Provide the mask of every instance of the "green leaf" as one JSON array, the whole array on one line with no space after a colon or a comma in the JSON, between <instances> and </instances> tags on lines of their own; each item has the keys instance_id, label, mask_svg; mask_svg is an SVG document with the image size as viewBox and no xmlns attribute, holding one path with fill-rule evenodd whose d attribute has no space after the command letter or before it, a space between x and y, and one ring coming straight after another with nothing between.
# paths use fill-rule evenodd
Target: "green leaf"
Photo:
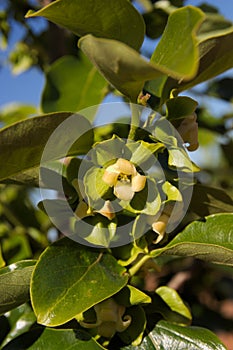
<instances>
[{"instance_id":1,"label":"green leaf","mask_svg":"<svg viewBox=\"0 0 233 350\"><path fill-rule=\"evenodd\" d=\"M104 77L117 89L128 97L133 101L136 101L139 93L141 91L146 80L160 77L164 72L159 71L156 66L142 58L139 53L123 43L119 41L107 39L97 38L91 35L87 35L79 40L79 46L83 52L87 55L90 60L97 68Z\"/></svg>"},{"instance_id":2,"label":"green leaf","mask_svg":"<svg viewBox=\"0 0 233 350\"><path fill-rule=\"evenodd\" d=\"M155 292L160 296L165 303L169 306L172 311L182 316L188 320L190 321L192 320L192 316L188 307L186 306L181 298L177 292L173 289L166 286L162 286L158 288L157 288Z\"/></svg>"},{"instance_id":3,"label":"green leaf","mask_svg":"<svg viewBox=\"0 0 233 350\"><path fill-rule=\"evenodd\" d=\"M199 59L198 42L196 34L199 27L205 17L203 12L199 9L192 6L186 6L171 13L161 39L154 52L151 58L151 62L155 64L158 71L166 73L155 79L151 76L146 83L144 87L146 91L158 97L163 97L163 91L166 86L168 75L180 81L184 81L189 80L195 76L197 72L199 64ZM168 97L170 91L167 91L165 100ZM182 27L182 31L178 28Z\"/></svg>"},{"instance_id":4,"label":"green leaf","mask_svg":"<svg viewBox=\"0 0 233 350\"><path fill-rule=\"evenodd\" d=\"M180 233L165 247L151 252L153 257L163 254L183 256L190 256L217 264L222 264L230 266L233 266L233 242L232 238L233 232L233 214L218 214L207 216L204 222L195 221L190 224Z\"/></svg>"},{"instance_id":5,"label":"green leaf","mask_svg":"<svg viewBox=\"0 0 233 350\"><path fill-rule=\"evenodd\" d=\"M130 153L126 146L124 140L115 135L114 134L112 138L95 144L91 153L91 156L92 160L96 165L106 167L119 158L122 158L123 153L127 160L130 154Z\"/></svg>"},{"instance_id":6,"label":"green leaf","mask_svg":"<svg viewBox=\"0 0 233 350\"><path fill-rule=\"evenodd\" d=\"M132 152L132 157L131 155L130 161L141 168L144 171L148 169L154 165L156 161L155 153L164 149L164 147L163 143L159 142L155 143L150 143L142 141L137 141L139 142L130 142L127 144L127 148Z\"/></svg>"},{"instance_id":7,"label":"green leaf","mask_svg":"<svg viewBox=\"0 0 233 350\"><path fill-rule=\"evenodd\" d=\"M161 39L154 52L151 58L151 61L156 64L158 68L165 69L168 73L173 75L176 74L177 79L187 80L194 77L198 68L199 54L197 44L196 32L204 18L204 13L199 9L192 6L187 6L172 12L168 19L168 22ZM182 28L182 30L178 30L178 28Z\"/></svg>"},{"instance_id":8,"label":"green leaf","mask_svg":"<svg viewBox=\"0 0 233 350\"><path fill-rule=\"evenodd\" d=\"M221 342L214 333L206 329L199 327L185 327L177 325L164 321L160 321L149 335L145 337L141 345L137 347L124 347L125 350L145 350L143 349L150 350L172 350L177 349L194 350L226 350L225 346Z\"/></svg>"},{"instance_id":9,"label":"green leaf","mask_svg":"<svg viewBox=\"0 0 233 350\"><path fill-rule=\"evenodd\" d=\"M25 119L25 117L30 116L36 113L37 109L32 105L27 105L16 103L12 103L5 105L0 111L0 121L4 123L5 125L9 125L20 120Z\"/></svg>"},{"instance_id":10,"label":"green leaf","mask_svg":"<svg viewBox=\"0 0 233 350\"><path fill-rule=\"evenodd\" d=\"M26 332L29 331L32 326L36 321L36 318L34 313L28 303L26 303L10 311L8 311L5 315L10 326L10 330L6 337L1 345L2 345L2 347L8 343L13 339Z\"/></svg>"},{"instance_id":11,"label":"green leaf","mask_svg":"<svg viewBox=\"0 0 233 350\"><path fill-rule=\"evenodd\" d=\"M196 101L189 97L185 96L180 96L170 99L166 102L167 110L166 116L169 121L177 119L184 118L194 113L196 109L198 104Z\"/></svg>"},{"instance_id":12,"label":"green leaf","mask_svg":"<svg viewBox=\"0 0 233 350\"><path fill-rule=\"evenodd\" d=\"M116 237L117 231L116 233L117 225L114 220L110 220L103 216L99 214L95 214L94 216L90 216L85 218L81 220L74 220L73 223L74 231L78 241L84 244L101 247L109 247L110 243L118 241L119 235Z\"/></svg>"},{"instance_id":13,"label":"green leaf","mask_svg":"<svg viewBox=\"0 0 233 350\"><path fill-rule=\"evenodd\" d=\"M35 265L36 261L32 260L24 260L26 261L21 261L10 265L0 269L0 314L3 314L8 311L24 303L29 300L29 288L31 275Z\"/></svg>"},{"instance_id":14,"label":"green leaf","mask_svg":"<svg viewBox=\"0 0 233 350\"><path fill-rule=\"evenodd\" d=\"M46 73L46 82L43 93L41 105L44 112L67 111L65 110L77 112L87 107L96 105L100 103L104 97L107 86L106 82L96 69L84 55L80 55L78 59L72 56L64 56L56 61L51 65ZM88 118L88 120L93 121L95 113Z\"/></svg>"},{"instance_id":15,"label":"green leaf","mask_svg":"<svg viewBox=\"0 0 233 350\"><path fill-rule=\"evenodd\" d=\"M78 36L83 36L87 34L92 34L99 37L115 39L124 42L136 49L140 48L144 38L145 27L143 18L130 2L125 0L91 0L84 2L80 0L58 0L54 2L36 12L30 11L27 13L26 18L42 16L55 23L68 29Z\"/></svg>"},{"instance_id":16,"label":"green leaf","mask_svg":"<svg viewBox=\"0 0 233 350\"><path fill-rule=\"evenodd\" d=\"M5 262L3 257L2 254L2 250L0 245L0 268L4 267L5 266Z\"/></svg>"},{"instance_id":17,"label":"green leaf","mask_svg":"<svg viewBox=\"0 0 233 350\"><path fill-rule=\"evenodd\" d=\"M205 40L201 41L199 44L200 59L200 63L198 71L194 78L188 82L184 82L180 84L177 81L174 93L178 93L181 91L186 90L196 85L212 78L220 74L233 67L233 49L231 44L233 39L233 27L224 31L220 33L213 34L213 36L209 37Z\"/></svg>"},{"instance_id":18,"label":"green leaf","mask_svg":"<svg viewBox=\"0 0 233 350\"><path fill-rule=\"evenodd\" d=\"M42 327L30 331L20 336L13 340L4 347L3 346L2 350L13 350L17 349L28 350L45 350L45 345L48 350L70 350L72 347L72 350L101 350L105 349L86 333L82 331L77 331L66 329L67 330L43 328Z\"/></svg>"},{"instance_id":19,"label":"green leaf","mask_svg":"<svg viewBox=\"0 0 233 350\"><path fill-rule=\"evenodd\" d=\"M0 162L5 165L0 170L0 181L13 177L17 180L17 175L21 175L26 171L39 165L41 161L41 157L49 137L62 122L67 121L69 129L67 133L67 125L59 129L55 137L52 139L49 151L46 155L46 161L61 158L70 155L86 153L90 148L92 144L92 136L91 126L87 119L82 116L64 112L65 113L53 113L32 118L22 121L0 130ZM87 131L89 131L88 136L83 134ZM72 148L68 146L71 142Z\"/></svg>"},{"instance_id":20,"label":"green leaf","mask_svg":"<svg viewBox=\"0 0 233 350\"><path fill-rule=\"evenodd\" d=\"M85 192L86 194L88 199L88 203L90 207L96 210L100 210L104 205L106 201L102 197L109 191L109 187L102 179L105 171L106 170L102 168L92 167L86 173L84 177L84 182Z\"/></svg>"},{"instance_id":21,"label":"green leaf","mask_svg":"<svg viewBox=\"0 0 233 350\"><path fill-rule=\"evenodd\" d=\"M196 214L198 218L210 215L210 214L214 214L223 212L227 212L232 213L233 211L233 201L231 197L225 192L221 189L207 186L202 184L195 184L193 188L193 192L191 201L189 209Z\"/></svg>"},{"instance_id":22,"label":"green leaf","mask_svg":"<svg viewBox=\"0 0 233 350\"><path fill-rule=\"evenodd\" d=\"M114 298L117 302L119 305L123 305L127 307L133 306L134 305L151 303L151 299L149 296L138 289L130 285L125 286L120 292L115 295Z\"/></svg>"},{"instance_id":23,"label":"green leaf","mask_svg":"<svg viewBox=\"0 0 233 350\"><path fill-rule=\"evenodd\" d=\"M32 277L31 290L31 297L34 311L37 317L38 323L49 326L55 326L63 324L72 319L77 315L85 311L100 302L116 293L126 285L128 278L124 275L125 269L118 265L116 260L111 255L88 249L84 246L79 245L72 240L67 238L63 238L53 244L44 251L39 260Z\"/></svg>"}]
</instances>

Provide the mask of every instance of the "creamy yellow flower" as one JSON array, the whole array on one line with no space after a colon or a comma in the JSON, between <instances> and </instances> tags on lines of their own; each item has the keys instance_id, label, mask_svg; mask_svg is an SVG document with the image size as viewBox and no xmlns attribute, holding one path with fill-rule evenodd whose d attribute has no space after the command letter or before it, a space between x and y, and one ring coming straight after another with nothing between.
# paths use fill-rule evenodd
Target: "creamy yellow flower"
<instances>
[{"instance_id":1,"label":"creamy yellow flower","mask_svg":"<svg viewBox=\"0 0 233 350\"><path fill-rule=\"evenodd\" d=\"M136 169L134 165L129 161L120 157L116 162L116 163L107 167L104 173L103 177L103 181L111 187L114 187L114 195L118 198L122 200L128 201L132 199L135 193L141 191L145 187L146 181L146 176L139 174Z\"/></svg>"}]
</instances>

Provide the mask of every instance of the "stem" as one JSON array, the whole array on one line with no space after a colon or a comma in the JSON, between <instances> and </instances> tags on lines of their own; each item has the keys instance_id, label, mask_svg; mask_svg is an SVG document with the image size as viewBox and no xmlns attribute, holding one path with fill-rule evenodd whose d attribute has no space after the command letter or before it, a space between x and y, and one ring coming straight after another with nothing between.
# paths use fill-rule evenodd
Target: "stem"
<instances>
[{"instance_id":1,"label":"stem","mask_svg":"<svg viewBox=\"0 0 233 350\"><path fill-rule=\"evenodd\" d=\"M144 255L138 262L137 260L137 263L130 268L129 271L128 270L130 276L131 276L135 275L145 262L151 258L152 257L148 255Z\"/></svg>"},{"instance_id":2,"label":"stem","mask_svg":"<svg viewBox=\"0 0 233 350\"><path fill-rule=\"evenodd\" d=\"M136 135L136 131L140 124L140 117L139 113L138 106L137 104L130 103L131 111L131 124L129 133L128 138L128 139L133 140L135 140Z\"/></svg>"}]
</instances>

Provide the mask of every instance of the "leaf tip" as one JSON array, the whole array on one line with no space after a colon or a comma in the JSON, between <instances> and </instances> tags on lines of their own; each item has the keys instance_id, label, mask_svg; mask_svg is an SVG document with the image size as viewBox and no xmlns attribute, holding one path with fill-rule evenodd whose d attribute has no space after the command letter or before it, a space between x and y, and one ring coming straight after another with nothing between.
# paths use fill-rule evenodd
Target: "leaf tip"
<instances>
[{"instance_id":1,"label":"leaf tip","mask_svg":"<svg viewBox=\"0 0 233 350\"><path fill-rule=\"evenodd\" d=\"M36 15L34 10L30 10L26 13L25 18L30 18L36 16Z\"/></svg>"}]
</instances>

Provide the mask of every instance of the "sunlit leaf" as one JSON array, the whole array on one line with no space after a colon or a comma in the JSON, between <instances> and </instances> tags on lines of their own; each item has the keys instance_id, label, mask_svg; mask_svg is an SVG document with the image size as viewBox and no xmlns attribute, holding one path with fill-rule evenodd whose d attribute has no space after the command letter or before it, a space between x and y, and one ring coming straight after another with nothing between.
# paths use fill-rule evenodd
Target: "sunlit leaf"
<instances>
[{"instance_id":1,"label":"sunlit leaf","mask_svg":"<svg viewBox=\"0 0 233 350\"><path fill-rule=\"evenodd\" d=\"M87 34L92 34L101 37L115 39L126 43L136 49L139 49L144 39L144 22L142 17L129 1L123 0L91 0L84 2L80 0L58 0L54 2L36 12L30 11L27 13L26 18L39 16L43 16L51 21L68 29L78 36L83 36Z\"/></svg>"},{"instance_id":2,"label":"sunlit leaf","mask_svg":"<svg viewBox=\"0 0 233 350\"><path fill-rule=\"evenodd\" d=\"M33 308L39 323L49 326L55 326L60 325L66 322L100 302L116 293L126 285L128 278L124 275L125 269L118 265L116 260L111 255L88 249L84 246L79 245L70 239L64 238L48 247L41 256L36 267L32 277L31 294Z\"/></svg>"},{"instance_id":3,"label":"sunlit leaf","mask_svg":"<svg viewBox=\"0 0 233 350\"><path fill-rule=\"evenodd\" d=\"M166 247L152 251L151 255L155 257L163 254L185 256L191 256L218 264L224 264L229 266L233 266L233 241L232 237L233 233L233 214L223 213L225 214L218 214L207 216L204 222L199 221L195 221L190 224L169 243Z\"/></svg>"}]
</instances>

